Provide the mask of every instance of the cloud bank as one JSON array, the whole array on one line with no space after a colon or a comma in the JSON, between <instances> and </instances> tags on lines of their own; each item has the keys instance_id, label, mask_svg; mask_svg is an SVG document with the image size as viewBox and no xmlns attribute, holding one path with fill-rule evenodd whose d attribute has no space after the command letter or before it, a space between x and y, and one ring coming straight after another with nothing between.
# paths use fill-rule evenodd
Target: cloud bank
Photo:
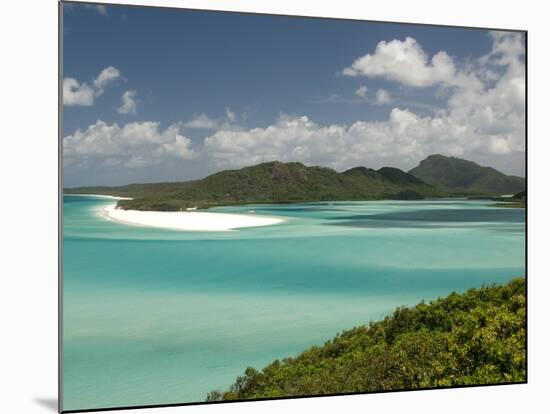
<instances>
[{"instance_id":1,"label":"cloud bank","mask_svg":"<svg viewBox=\"0 0 550 414\"><path fill-rule=\"evenodd\" d=\"M431 153L441 153L488 161L499 156L520 157L525 150L525 75L523 38L518 33L492 32L493 49L473 66L460 68L446 52L439 52L430 59L414 38L379 43L374 53L358 58L344 73L351 76L383 77L403 85L418 88L439 85L448 96L446 105L430 116L420 116L405 108L393 107L387 120L366 122L357 121L349 125L319 125L307 117L284 117L269 127L240 131L219 130L205 140L204 149L210 159L217 167L236 166L273 159L302 161L330 166L341 169L357 165L395 165L408 168ZM376 94L376 104L387 105L393 102L390 93L380 88ZM367 90L359 88L354 94L361 96Z\"/></svg>"},{"instance_id":2,"label":"cloud bank","mask_svg":"<svg viewBox=\"0 0 550 414\"><path fill-rule=\"evenodd\" d=\"M395 103L388 91L378 89L374 104L393 105L387 118L375 121L358 120L348 124L320 124L306 115L298 116L281 115L272 125L254 128L239 128L235 123L236 115L227 108L225 119L216 119L201 114L181 125L173 125L162 132L155 122L133 123L120 127L116 124L108 125L100 121L83 132L79 131L65 138L65 159L69 162L93 161L135 168L157 164L166 159L186 160L197 159L215 169L239 167L270 160L294 161L327 166L340 170L359 165L374 167L390 165L408 170L429 154L438 153L464 157L505 170L521 165L525 149L525 86L524 39L520 33L492 32L492 49L473 63L457 63L443 50L430 58L414 38L381 42L372 53L358 58L343 71L345 75L364 78L382 77L404 87L419 88L433 88L445 98L445 104L430 115L420 115ZM211 133L201 141L193 143L181 131L186 128L212 129ZM72 82L73 99L87 102L87 86ZM367 88L357 87L356 96L367 95Z\"/></svg>"},{"instance_id":3,"label":"cloud bank","mask_svg":"<svg viewBox=\"0 0 550 414\"><path fill-rule=\"evenodd\" d=\"M157 165L169 159L184 160L193 158L195 153L191 146L191 140L183 135L178 124L174 124L162 131L157 122L137 122L129 123L121 127L116 123L109 125L100 120L83 131L79 130L64 138L63 145L64 164L70 168L109 167L142 168Z\"/></svg>"}]
</instances>

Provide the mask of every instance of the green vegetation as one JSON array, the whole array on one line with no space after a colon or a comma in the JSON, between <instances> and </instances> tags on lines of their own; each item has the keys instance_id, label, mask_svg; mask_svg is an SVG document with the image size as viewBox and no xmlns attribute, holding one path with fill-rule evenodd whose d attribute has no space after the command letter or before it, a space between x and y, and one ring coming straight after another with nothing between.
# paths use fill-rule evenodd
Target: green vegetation
<instances>
[{"instance_id":1,"label":"green vegetation","mask_svg":"<svg viewBox=\"0 0 550 414\"><path fill-rule=\"evenodd\" d=\"M316 167L308 167L300 163L283 163L275 161L235 170L222 171L197 181L175 183L137 184L119 187L87 187L64 190L68 194L84 194L88 193L130 197L134 199L119 201L118 206L125 209L168 211L176 211L192 207L205 208L220 205L229 205L259 203L274 203L351 200L401 199L411 200L444 195L441 191L396 168L382 168L377 171L359 167L340 173L328 168Z\"/></svg>"},{"instance_id":2,"label":"green vegetation","mask_svg":"<svg viewBox=\"0 0 550 414\"><path fill-rule=\"evenodd\" d=\"M503 286L493 286L472 289L462 294L451 293L448 297L410 308L402 307L383 320L346 331L321 346L315 346L296 357L275 361L260 371L249 367L226 392L213 391L208 394L207 401L234 400L358 392L368 392L468 385L522 382L526 381L526 286L524 278L518 278Z\"/></svg>"},{"instance_id":3,"label":"green vegetation","mask_svg":"<svg viewBox=\"0 0 550 414\"><path fill-rule=\"evenodd\" d=\"M356 167L340 173L328 168L314 166L309 167L297 162L285 163L274 161L235 170L225 170L196 181L141 184L134 184L117 187L100 186L65 189L65 194L101 194L133 198L117 202L118 206L125 209L168 211L177 211L195 207L202 208L224 205L329 201L355 201L389 199L402 200L417 200L429 197L441 197L453 195L481 195L486 198L493 198L498 194L517 192L525 190L525 178L507 176L490 167L482 167L470 161L439 155L431 155L408 173L396 168L384 167L377 170L364 167ZM504 205L507 207L521 206L521 203ZM513 201L498 198L499 202Z\"/></svg>"},{"instance_id":4,"label":"green vegetation","mask_svg":"<svg viewBox=\"0 0 550 414\"><path fill-rule=\"evenodd\" d=\"M517 193L512 197L506 197L494 198L492 199L498 202L492 206L498 207L509 208L526 208L527 198L526 191L522 191Z\"/></svg>"},{"instance_id":5,"label":"green vegetation","mask_svg":"<svg viewBox=\"0 0 550 414\"><path fill-rule=\"evenodd\" d=\"M527 199L527 194L526 190L522 191L521 191L515 194L514 193L513 199L515 200L526 201Z\"/></svg>"},{"instance_id":6,"label":"green vegetation","mask_svg":"<svg viewBox=\"0 0 550 414\"><path fill-rule=\"evenodd\" d=\"M521 177L511 176L505 175L491 167L483 167L471 161L453 157L447 157L437 154L428 157L424 160L416 167L409 171L409 173L426 183L430 184L438 188L457 194L492 194L515 193L525 189L525 179Z\"/></svg>"},{"instance_id":7,"label":"green vegetation","mask_svg":"<svg viewBox=\"0 0 550 414\"><path fill-rule=\"evenodd\" d=\"M492 205L492 206L496 207L509 208L526 208L526 203L524 202L500 202Z\"/></svg>"}]
</instances>

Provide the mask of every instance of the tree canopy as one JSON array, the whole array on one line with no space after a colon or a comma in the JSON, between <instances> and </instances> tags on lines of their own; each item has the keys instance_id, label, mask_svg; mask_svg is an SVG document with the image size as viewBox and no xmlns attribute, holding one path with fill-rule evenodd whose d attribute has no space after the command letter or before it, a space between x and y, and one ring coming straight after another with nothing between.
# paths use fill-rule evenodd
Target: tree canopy
<instances>
[{"instance_id":1,"label":"tree canopy","mask_svg":"<svg viewBox=\"0 0 550 414\"><path fill-rule=\"evenodd\" d=\"M227 391L213 391L208 394L207 401L236 400L344 393L418 389L423 388L522 382L526 381L526 287L524 278L518 278L502 286L487 286L460 294L455 293L427 304L423 302L411 308L401 307L383 320L342 332L322 346L314 346L296 357L276 360L261 370L249 367Z\"/></svg>"}]
</instances>

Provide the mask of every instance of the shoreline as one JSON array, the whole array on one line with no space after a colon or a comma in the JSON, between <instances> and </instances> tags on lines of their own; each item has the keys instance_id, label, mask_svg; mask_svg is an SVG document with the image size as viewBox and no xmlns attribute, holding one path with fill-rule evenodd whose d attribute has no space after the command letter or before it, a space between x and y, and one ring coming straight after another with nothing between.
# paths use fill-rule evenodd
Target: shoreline
<instances>
[{"instance_id":1,"label":"shoreline","mask_svg":"<svg viewBox=\"0 0 550 414\"><path fill-rule=\"evenodd\" d=\"M266 216L259 216L242 214L193 211L169 212L126 210L117 208L115 203L100 209L100 215L105 219L124 224L165 229L184 231L213 232L220 232L231 231L242 228L257 227L279 224L285 221L285 219Z\"/></svg>"},{"instance_id":2,"label":"shoreline","mask_svg":"<svg viewBox=\"0 0 550 414\"><path fill-rule=\"evenodd\" d=\"M132 200L132 198L128 197L122 197L106 195L96 194L70 194L72 193L67 194L63 193L63 196L84 196L101 198L105 199L122 200Z\"/></svg>"}]
</instances>

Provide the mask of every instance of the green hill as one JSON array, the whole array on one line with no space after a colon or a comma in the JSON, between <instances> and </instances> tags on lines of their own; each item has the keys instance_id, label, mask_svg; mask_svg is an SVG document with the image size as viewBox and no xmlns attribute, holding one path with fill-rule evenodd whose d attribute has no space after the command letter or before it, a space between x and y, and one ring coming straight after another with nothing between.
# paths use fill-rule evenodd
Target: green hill
<instances>
[{"instance_id":1,"label":"green hill","mask_svg":"<svg viewBox=\"0 0 550 414\"><path fill-rule=\"evenodd\" d=\"M343 393L366 392L486 384L526 382L526 284L522 277L502 286L493 286L470 290L462 294L451 293L448 297L410 308L399 308L390 316L381 321L345 331L321 346L315 346L295 357L274 361L260 371L249 367L226 392L214 391L208 394L206 401L235 400Z\"/></svg>"},{"instance_id":2,"label":"green hill","mask_svg":"<svg viewBox=\"0 0 550 414\"><path fill-rule=\"evenodd\" d=\"M471 194L492 194L515 193L525 190L525 178L513 176L508 176L491 167L484 167L479 165L474 162L454 157L448 157L438 154L429 156L425 159L416 167L409 171L409 173L426 183L430 184L443 190L454 193Z\"/></svg>"},{"instance_id":3,"label":"green hill","mask_svg":"<svg viewBox=\"0 0 550 414\"><path fill-rule=\"evenodd\" d=\"M212 206L257 203L272 203L351 200L404 199L421 199L425 197L436 197L442 195L441 191L396 168L383 168L377 171L361 167L339 173L332 169L314 166L309 167L297 162L285 163L274 161L235 170L229 170L218 172L203 179L190 182L147 184L136 184L118 187L83 187L64 190L68 194L100 194L129 197L134 199L118 201L119 207L127 209L173 211L193 207L206 208Z\"/></svg>"},{"instance_id":4,"label":"green hill","mask_svg":"<svg viewBox=\"0 0 550 414\"><path fill-rule=\"evenodd\" d=\"M524 190L522 191L517 193L511 198L515 199L513 200L526 201L527 197L527 193L526 190Z\"/></svg>"}]
</instances>

